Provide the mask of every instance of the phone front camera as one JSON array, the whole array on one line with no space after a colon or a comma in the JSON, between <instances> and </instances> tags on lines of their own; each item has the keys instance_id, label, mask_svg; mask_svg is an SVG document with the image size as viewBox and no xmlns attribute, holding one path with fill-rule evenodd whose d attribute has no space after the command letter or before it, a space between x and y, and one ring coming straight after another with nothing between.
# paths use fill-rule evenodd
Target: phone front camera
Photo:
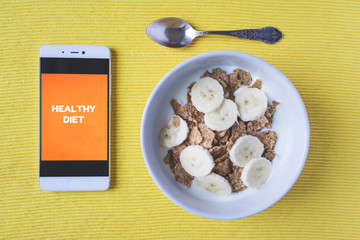
<instances>
[{"instance_id":1,"label":"phone front camera","mask_svg":"<svg viewBox=\"0 0 360 240\"><path fill-rule=\"evenodd\" d=\"M82 54L85 54L85 51L82 51Z\"/></svg>"}]
</instances>

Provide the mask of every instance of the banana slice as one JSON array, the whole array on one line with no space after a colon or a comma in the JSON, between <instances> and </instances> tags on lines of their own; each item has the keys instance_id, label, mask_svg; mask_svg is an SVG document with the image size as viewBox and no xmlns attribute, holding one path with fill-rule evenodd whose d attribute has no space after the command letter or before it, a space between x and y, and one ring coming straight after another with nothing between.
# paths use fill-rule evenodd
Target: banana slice
<instances>
[{"instance_id":1,"label":"banana slice","mask_svg":"<svg viewBox=\"0 0 360 240\"><path fill-rule=\"evenodd\" d=\"M238 112L236 104L232 101L228 99L224 99L223 103L222 104L219 108L214 111L205 114L204 119L206 125L213 130L218 131L223 131L229 129L235 122L237 120Z\"/></svg>"},{"instance_id":2,"label":"banana slice","mask_svg":"<svg viewBox=\"0 0 360 240\"><path fill-rule=\"evenodd\" d=\"M180 161L182 166L186 172L193 176L198 177L202 177L210 173L215 164L214 163L213 158L209 152L209 151L202 147L203 146L195 145L191 145L187 147L180 153Z\"/></svg>"},{"instance_id":3,"label":"banana slice","mask_svg":"<svg viewBox=\"0 0 360 240\"><path fill-rule=\"evenodd\" d=\"M240 167L244 167L251 159L262 157L261 156L264 150L264 146L258 138L250 135L245 135L236 140L236 141L232 147L229 152L230 159L233 163L235 165Z\"/></svg>"},{"instance_id":4,"label":"banana slice","mask_svg":"<svg viewBox=\"0 0 360 240\"><path fill-rule=\"evenodd\" d=\"M202 177L196 179L196 183L201 187L212 193L217 194L215 195L225 196L230 195L232 191L231 187L229 183L226 179L219 175L214 173L210 173L209 175Z\"/></svg>"},{"instance_id":5,"label":"banana slice","mask_svg":"<svg viewBox=\"0 0 360 240\"><path fill-rule=\"evenodd\" d=\"M272 166L269 160L265 159L267 158L260 157L260 158L253 159L248 163L246 165L243 170L241 177L241 179L245 185L251 188L258 188L264 184L268 178L271 172Z\"/></svg>"},{"instance_id":6,"label":"banana slice","mask_svg":"<svg viewBox=\"0 0 360 240\"><path fill-rule=\"evenodd\" d=\"M222 87L219 83L219 82L214 79L210 77L204 77L206 78L202 78L197 82L195 83L191 90L191 100L196 109L201 112L206 113L210 112L214 110L220 106L223 101L224 97L224 92Z\"/></svg>"},{"instance_id":7,"label":"banana slice","mask_svg":"<svg viewBox=\"0 0 360 240\"><path fill-rule=\"evenodd\" d=\"M187 124L183 119L176 115L172 115L169 121L161 130L159 136L159 141L162 146L167 147L173 147L181 144L187 137L189 130Z\"/></svg>"},{"instance_id":8,"label":"banana slice","mask_svg":"<svg viewBox=\"0 0 360 240\"><path fill-rule=\"evenodd\" d=\"M239 110L240 118L244 121L251 121L256 120L263 116L267 108L267 98L263 91L260 90L256 88L244 88L239 91L236 96L235 101L237 105Z\"/></svg>"}]
</instances>

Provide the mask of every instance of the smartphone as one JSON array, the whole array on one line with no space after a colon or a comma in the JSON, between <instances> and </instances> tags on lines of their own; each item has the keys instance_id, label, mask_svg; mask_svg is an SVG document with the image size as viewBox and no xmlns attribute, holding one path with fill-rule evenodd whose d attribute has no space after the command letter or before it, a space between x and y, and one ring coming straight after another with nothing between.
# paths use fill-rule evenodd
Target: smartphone
<instances>
[{"instance_id":1,"label":"smartphone","mask_svg":"<svg viewBox=\"0 0 360 240\"><path fill-rule=\"evenodd\" d=\"M39 51L39 187L45 191L80 191L107 190L110 184L110 132L111 92L110 49L104 46L58 45L42 45Z\"/></svg>"}]
</instances>

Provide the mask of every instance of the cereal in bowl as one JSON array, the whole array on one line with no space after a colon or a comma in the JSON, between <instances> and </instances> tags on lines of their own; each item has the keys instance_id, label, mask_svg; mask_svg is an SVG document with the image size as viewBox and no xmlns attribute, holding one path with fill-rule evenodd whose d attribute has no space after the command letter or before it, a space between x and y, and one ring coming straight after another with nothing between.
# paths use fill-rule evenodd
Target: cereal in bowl
<instances>
[{"instance_id":1,"label":"cereal in bowl","mask_svg":"<svg viewBox=\"0 0 360 240\"><path fill-rule=\"evenodd\" d=\"M253 83L250 73L240 69L235 69L232 73L228 74L220 68L215 68L210 72L206 71L198 81L192 83L188 86L187 103L182 106L175 98L171 102L174 114L160 132L159 137L159 143L164 147L169 148L164 161L168 165L175 176L176 181L190 188L193 182L212 193L223 196L238 192L248 188L258 188L265 183L271 171L271 162L276 156L274 149L277 139L276 131L271 131L273 116L279 103L275 101L269 103L265 94L262 90L262 82L258 79Z\"/></svg>"}]
</instances>

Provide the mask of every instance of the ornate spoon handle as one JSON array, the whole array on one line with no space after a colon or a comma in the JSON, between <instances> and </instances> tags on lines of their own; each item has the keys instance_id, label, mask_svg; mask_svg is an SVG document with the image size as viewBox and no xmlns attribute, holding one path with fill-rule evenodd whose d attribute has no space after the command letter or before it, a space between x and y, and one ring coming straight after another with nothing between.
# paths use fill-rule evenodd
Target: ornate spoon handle
<instances>
[{"instance_id":1,"label":"ornate spoon handle","mask_svg":"<svg viewBox=\"0 0 360 240\"><path fill-rule=\"evenodd\" d=\"M197 36L206 35L219 35L232 36L245 39L262 41L269 44L273 44L279 41L283 36L282 32L276 28L274 27L263 27L265 28L257 29L236 30L232 31L197 31Z\"/></svg>"}]
</instances>

